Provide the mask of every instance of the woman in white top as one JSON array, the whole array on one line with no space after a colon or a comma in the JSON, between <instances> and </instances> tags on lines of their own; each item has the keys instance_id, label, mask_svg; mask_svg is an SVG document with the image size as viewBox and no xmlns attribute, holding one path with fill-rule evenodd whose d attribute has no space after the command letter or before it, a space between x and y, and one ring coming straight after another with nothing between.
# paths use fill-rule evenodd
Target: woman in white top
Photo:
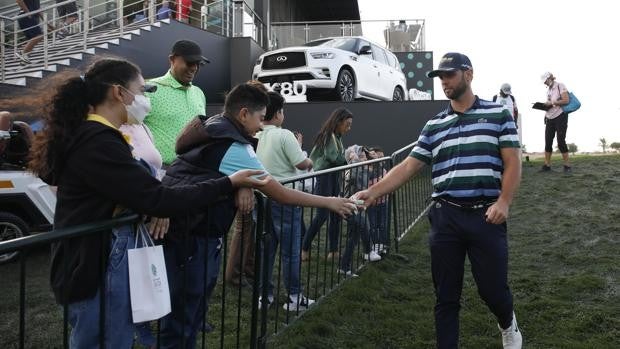
<instances>
[{"instance_id":1,"label":"woman in white top","mask_svg":"<svg viewBox=\"0 0 620 349\"><path fill-rule=\"evenodd\" d=\"M563 111L562 106L569 103L568 91L564 84L555 81L555 77L548 71L540 77L544 84L548 86L546 105L550 107L545 116L545 162L541 170L543 172L551 171L550 163L552 152L553 140L556 134L558 147L562 155L564 163L564 173L571 173L571 168L569 160L568 148L566 142L566 136L568 120L568 114Z\"/></svg>"}]
</instances>

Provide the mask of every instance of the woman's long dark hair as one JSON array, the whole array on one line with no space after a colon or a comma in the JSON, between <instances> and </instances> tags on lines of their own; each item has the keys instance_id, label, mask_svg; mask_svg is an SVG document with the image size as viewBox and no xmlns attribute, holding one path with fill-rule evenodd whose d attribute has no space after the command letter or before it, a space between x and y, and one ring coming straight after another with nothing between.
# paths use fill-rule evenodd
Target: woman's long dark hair
<instances>
[{"instance_id":1,"label":"woman's long dark hair","mask_svg":"<svg viewBox=\"0 0 620 349\"><path fill-rule=\"evenodd\" d=\"M46 83L45 91L56 91L55 94L47 93L36 93L31 96L20 97L9 102L0 102L0 108L7 106L19 107L26 106L33 110L33 103L44 103L43 112L44 128L37 135L31 149L28 167L33 173L43 178L48 177L61 163L65 156L65 146L83 120L87 118L90 109L103 103L111 86L116 84L127 87L129 82L135 79L141 74L139 68L132 63L125 60L109 58L103 58L93 63L82 77L75 72L60 73L51 80L57 87L51 87Z\"/></svg>"},{"instance_id":2,"label":"woman's long dark hair","mask_svg":"<svg viewBox=\"0 0 620 349\"><path fill-rule=\"evenodd\" d=\"M339 124L344 121L350 118L353 118L353 114L348 109L344 108L336 108L332 113L329 118L325 121L320 130L314 142L314 146L320 148L324 148Z\"/></svg>"}]
</instances>

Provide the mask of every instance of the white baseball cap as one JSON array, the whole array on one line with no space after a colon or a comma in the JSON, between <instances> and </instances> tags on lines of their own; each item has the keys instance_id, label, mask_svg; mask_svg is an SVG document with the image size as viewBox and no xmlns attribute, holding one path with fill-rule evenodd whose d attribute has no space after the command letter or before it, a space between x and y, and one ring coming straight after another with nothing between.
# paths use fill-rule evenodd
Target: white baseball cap
<instances>
[{"instance_id":1,"label":"white baseball cap","mask_svg":"<svg viewBox=\"0 0 620 349\"><path fill-rule=\"evenodd\" d=\"M511 88L510 84L506 83L505 83L501 85L500 91L507 95L511 95Z\"/></svg>"},{"instance_id":2,"label":"white baseball cap","mask_svg":"<svg viewBox=\"0 0 620 349\"><path fill-rule=\"evenodd\" d=\"M548 79L554 76L549 72L548 71L546 72L541 75L541 79L543 83Z\"/></svg>"}]
</instances>

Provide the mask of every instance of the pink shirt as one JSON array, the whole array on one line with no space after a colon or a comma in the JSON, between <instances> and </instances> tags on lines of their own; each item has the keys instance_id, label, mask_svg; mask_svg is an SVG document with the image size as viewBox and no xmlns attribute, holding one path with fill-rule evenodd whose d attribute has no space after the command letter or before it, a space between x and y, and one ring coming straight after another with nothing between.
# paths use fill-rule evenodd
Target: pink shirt
<instances>
[{"instance_id":1,"label":"pink shirt","mask_svg":"<svg viewBox=\"0 0 620 349\"><path fill-rule=\"evenodd\" d=\"M144 160L158 171L161 170L162 164L162 159L161 155L154 146L152 135L146 124L134 124L132 125L124 124L119 128L122 133L129 135L131 139L131 144L133 147L133 155Z\"/></svg>"},{"instance_id":2,"label":"pink shirt","mask_svg":"<svg viewBox=\"0 0 620 349\"><path fill-rule=\"evenodd\" d=\"M547 95L547 101L554 103L558 101L561 97L561 92L568 92L564 84L554 81L552 85L548 88ZM559 116L563 111L561 106L554 106L546 112L546 119L553 119Z\"/></svg>"}]
</instances>

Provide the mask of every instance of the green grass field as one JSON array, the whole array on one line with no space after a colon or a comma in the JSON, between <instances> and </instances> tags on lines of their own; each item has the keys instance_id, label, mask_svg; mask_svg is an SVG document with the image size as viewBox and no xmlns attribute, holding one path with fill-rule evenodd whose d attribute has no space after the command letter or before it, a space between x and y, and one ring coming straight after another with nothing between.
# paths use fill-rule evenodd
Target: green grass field
<instances>
[{"instance_id":1,"label":"green grass field","mask_svg":"<svg viewBox=\"0 0 620 349\"><path fill-rule=\"evenodd\" d=\"M513 292L517 317L525 339L525 348L620 348L620 245L620 156L575 157L573 175L565 175L560 172L538 173L541 162L524 163L522 186L511 210L509 222L510 266L509 281ZM335 265L322 259L314 259L309 268L317 268L324 280L306 282L306 274L302 274L308 293L322 294L324 289L333 291L299 319L287 327L285 323L293 320L294 312L288 318L280 306L276 319L275 309L270 310L268 332L273 332L277 324L279 333L268 340L270 348L433 348L435 343L433 316L434 301L426 236L428 227L424 219L400 243L399 253L361 269L359 277L337 286L342 279L335 274ZM58 348L62 342L62 311L54 302L49 287L49 255L46 249L35 250L26 267L28 272L26 292L26 348ZM461 348L501 348L501 342L495 321L478 296L471 275L466 266L461 315ZM0 349L17 347L19 264L0 265ZM224 348L236 347L237 301L241 298L239 348L248 347L250 290L245 289L238 293L236 289L227 288L226 297ZM219 287L214 296L209 319L220 329L222 291ZM209 347L219 347L219 333L207 335Z\"/></svg>"}]
</instances>

